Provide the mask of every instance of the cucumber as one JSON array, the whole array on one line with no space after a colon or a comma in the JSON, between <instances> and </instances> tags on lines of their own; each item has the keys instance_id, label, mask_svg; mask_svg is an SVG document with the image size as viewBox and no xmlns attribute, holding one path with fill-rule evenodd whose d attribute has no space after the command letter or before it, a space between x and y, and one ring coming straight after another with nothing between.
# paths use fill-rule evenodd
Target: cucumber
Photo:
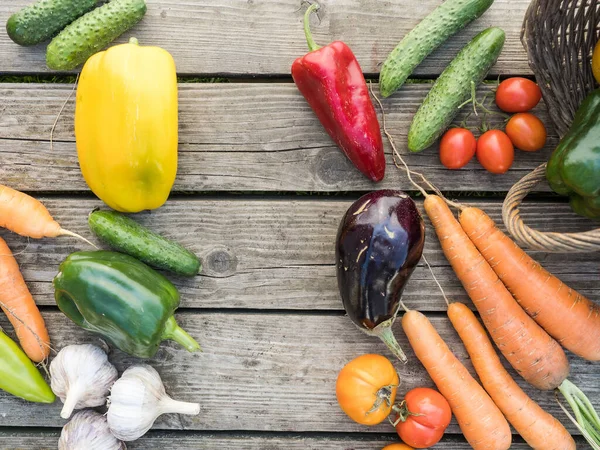
<instances>
[{"instance_id":1,"label":"cucumber","mask_svg":"<svg viewBox=\"0 0 600 450\"><path fill-rule=\"evenodd\" d=\"M23 8L9 18L6 25L6 29L9 37L16 43L20 45L27 46L35 45L50 39L65 27L76 19L94 8L97 4L97 0L42 0Z\"/></svg>"},{"instance_id":2,"label":"cucumber","mask_svg":"<svg viewBox=\"0 0 600 450\"><path fill-rule=\"evenodd\" d=\"M505 32L501 29L494 26L481 32L470 41L458 54L438 78L413 118L408 135L408 147L411 152L419 152L432 145L435 141L449 126L459 110L459 106L471 97L471 81L477 86L485 77L498 58L505 41Z\"/></svg>"},{"instance_id":3,"label":"cucumber","mask_svg":"<svg viewBox=\"0 0 600 450\"><path fill-rule=\"evenodd\" d=\"M446 0L419 23L406 35L389 55L383 64L380 74L379 82L380 92L383 97L387 97L401 87L414 70L429 54L450 37L480 16L490 7L494 0Z\"/></svg>"},{"instance_id":4,"label":"cucumber","mask_svg":"<svg viewBox=\"0 0 600 450\"><path fill-rule=\"evenodd\" d=\"M89 227L98 238L116 250L134 257L153 267L166 270L180 275L191 276L198 274L201 268L201 263L197 256L179 244L169 240L149 230L123 214L113 211L105 211L97 210L91 212L88 218Z\"/></svg>"},{"instance_id":5,"label":"cucumber","mask_svg":"<svg viewBox=\"0 0 600 450\"><path fill-rule=\"evenodd\" d=\"M63 29L51 42L48 46L46 56L46 61L48 68L56 70L71 70L83 63L91 56L104 48L126 31L132 27L142 19L146 12L146 4L144 0L113 0L104 5L84 15Z\"/></svg>"}]
</instances>

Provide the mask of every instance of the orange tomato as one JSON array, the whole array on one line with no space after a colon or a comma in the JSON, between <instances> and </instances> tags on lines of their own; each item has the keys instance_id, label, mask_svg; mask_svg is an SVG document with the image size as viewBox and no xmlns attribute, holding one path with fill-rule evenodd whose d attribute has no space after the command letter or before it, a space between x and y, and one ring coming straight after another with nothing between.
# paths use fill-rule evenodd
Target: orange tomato
<instances>
[{"instance_id":1,"label":"orange tomato","mask_svg":"<svg viewBox=\"0 0 600 450\"><path fill-rule=\"evenodd\" d=\"M351 361L343 367L338 376L336 386L336 396L341 409L354 421L363 425L376 425L385 420L390 414L395 400L399 379L397 372L391 362L383 356L374 354L365 354Z\"/></svg>"},{"instance_id":2,"label":"orange tomato","mask_svg":"<svg viewBox=\"0 0 600 450\"><path fill-rule=\"evenodd\" d=\"M600 41L598 41L596 45L593 53L592 62L592 68L594 76L597 82L600 83Z\"/></svg>"},{"instance_id":3,"label":"orange tomato","mask_svg":"<svg viewBox=\"0 0 600 450\"><path fill-rule=\"evenodd\" d=\"M414 450L413 448L405 444L401 443L394 443L396 444L391 444L383 448L382 450Z\"/></svg>"}]
</instances>

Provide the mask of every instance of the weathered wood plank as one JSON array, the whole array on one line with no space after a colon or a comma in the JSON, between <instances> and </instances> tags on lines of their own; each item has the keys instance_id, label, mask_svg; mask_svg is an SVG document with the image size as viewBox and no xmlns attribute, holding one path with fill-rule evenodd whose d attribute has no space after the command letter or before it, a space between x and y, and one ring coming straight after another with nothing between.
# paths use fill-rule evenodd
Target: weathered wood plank
<instances>
[{"instance_id":1,"label":"weathered wood plank","mask_svg":"<svg viewBox=\"0 0 600 450\"><path fill-rule=\"evenodd\" d=\"M404 172L394 167L390 147L386 140L387 171L385 180L378 184L372 183L359 173L333 143L293 84L180 84L180 131L179 168L174 190L187 192L202 191L364 191L376 188L415 189L409 182ZM68 102L55 130L53 150L48 142L53 124L72 87L68 85L2 84L0 90L0 181L18 189L32 191L79 191L88 189L78 167L73 128L74 98ZM443 191L506 191L525 174L547 160L558 139L554 131L550 129L547 146L540 152L517 152L515 164L505 175L494 175L484 170L475 159L464 169L457 172L445 169L439 161L437 146L417 154L407 152L406 139L411 119L432 85L420 83L407 85L401 92L385 101L388 128L395 138L397 146L411 167L422 172ZM542 106L538 106L536 112L548 126L550 122ZM481 86L480 95L491 92L492 85ZM480 124L480 119L473 116L468 125L475 127ZM536 189L548 192L548 187L543 183Z\"/></svg>"},{"instance_id":2,"label":"weathered wood plank","mask_svg":"<svg viewBox=\"0 0 600 450\"><path fill-rule=\"evenodd\" d=\"M222 0L217 5L209 0L193 0L182 3L172 0L148 0L148 13L140 24L117 41L124 42L134 34L142 44L162 46L173 54L179 74L269 75L282 74L288 75L293 59L308 52L301 22L303 13L298 0ZM440 3L440 0L425 0L418 2L407 0L393 0L382 2L375 0L322 0L321 23L313 21L313 34L320 44L342 39L353 49L364 71L371 73L379 72L379 66L403 36ZM415 72L420 75L439 74L451 59L476 33L489 26L500 26L506 31L507 37L503 52L493 73L512 74L530 73L523 48L519 40L520 29L529 0L497 0L483 17L448 42L426 60ZM0 72L49 72L45 64L45 44L33 48L23 48L13 43L5 33L0 33ZM27 4L29 0L15 0L0 2L0 23L5 23L11 14Z\"/></svg>"},{"instance_id":3,"label":"weathered wood plank","mask_svg":"<svg viewBox=\"0 0 600 450\"><path fill-rule=\"evenodd\" d=\"M386 423L370 428L353 423L338 407L335 396L335 381L340 368L354 357L366 353L389 354L383 344L357 330L347 317L334 315L286 314L266 314L180 313L176 319L203 347L204 353L189 354L172 343L166 343L149 363L158 369L171 396L201 403L200 415L191 417L174 415L164 416L155 424L157 429L280 431L290 432L391 432L391 426ZM25 423L29 426L60 427L64 422L59 415L60 402L50 405L27 404L4 393L0 393L0 426L19 426ZM53 345L58 349L68 344L98 341L95 337L79 329L59 312L44 313ZM407 365L395 364L402 381L401 394L414 387L432 385L423 367L418 363L398 323L394 331L409 360ZM597 365L571 356L571 380L585 391L594 404L600 404L600 386L597 381ZM460 359L471 369L466 353L446 317L431 318L435 327ZM536 401L566 424L567 420L557 404L554 393L538 391L519 382ZM136 361L115 350L109 358L121 371ZM458 433L458 426L452 422L448 433ZM0 325L7 326L6 318L1 318Z\"/></svg>"},{"instance_id":4,"label":"weathered wood plank","mask_svg":"<svg viewBox=\"0 0 600 450\"><path fill-rule=\"evenodd\" d=\"M159 210L137 215L136 219L153 229L184 244L200 256L204 263L203 275L190 279L176 278L175 282L182 292L183 307L277 309L341 309L334 267L334 247L338 224L352 200L286 200L206 200L200 199L172 200ZM34 296L39 304L54 304L51 282L61 261L72 251L89 248L85 244L68 237L30 241L2 230L0 236L5 237L13 250ZM570 255L534 253L536 259L570 286L595 300L600 301L600 254ZM593 227L592 223L573 214L566 203L536 203L523 207L524 220L544 230L575 231ZM94 207L101 206L100 201L75 199L43 199L45 204L63 227L92 238L87 225L87 215ZM426 310L445 310L445 303L435 286L428 271L422 263L416 270L407 286L403 297L408 305ZM468 298L441 251L438 241L426 218L427 230L425 253L449 296L457 300L469 302ZM489 202L475 202L500 223L501 203Z\"/></svg>"},{"instance_id":5,"label":"weathered wood plank","mask_svg":"<svg viewBox=\"0 0 600 450\"><path fill-rule=\"evenodd\" d=\"M378 450L389 444L397 442L393 436L366 438L360 435L355 436L351 435L343 437L317 437L302 435L294 435L287 437L250 434L238 434L224 436L220 434L152 431L138 440L127 444L127 448L131 450L162 450L166 448L181 450L191 449L198 450L230 449L247 450ZM55 450L60 431L29 432L25 431L13 431L5 432L0 427L0 449L37 450ZM463 450L469 447L465 440L458 436L447 436L434 447L441 450ZM523 443L516 441L511 446L512 450L523 450L531 448ZM584 448L586 444L583 438L575 437L576 443Z\"/></svg>"}]
</instances>

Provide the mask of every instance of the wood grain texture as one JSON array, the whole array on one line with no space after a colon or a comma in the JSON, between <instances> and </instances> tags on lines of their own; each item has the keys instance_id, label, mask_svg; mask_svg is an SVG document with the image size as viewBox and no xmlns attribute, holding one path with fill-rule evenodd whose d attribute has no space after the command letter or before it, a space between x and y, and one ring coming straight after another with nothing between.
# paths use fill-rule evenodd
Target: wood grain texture
<instances>
[{"instance_id":1,"label":"wood grain texture","mask_svg":"<svg viewBox=\"0 0 600 450\"><path fill-rule=\"evenodd\" d=\"M358 435L319 437L308 436L299 434L284 437L276 436L237 433L230 435L160 431L152 431L138 440L127 444L128 450L162 450L166 448L180 450L192 449L197 450L228 450L232 449L239 450L379 450L385 446L397 442L393 435L369 438ZM0 434L0 449L5 450L55 450L61 432L57 431L31 432L18 430ZM435 449L446 450L463 450L469 447L465 440L458 436L446 436L440 443L436 444ZM522 442L513 442L510 449L517 450L523 450L531 448ZM575 437L578 448L585 448L585 441L580 437Z\"/></svg>"},{"instance_id":2,"label":"wood grain texture","mask_svg":"<svg viewBox=\"0 0 600 450\"><path fill-rule=\"evenodd\" d=\"M189 279L169 276L181 290L183 307L318 310L338 310L342 309L335 273L335 242L338 225L352 200L209 200L195 199L170 200L165 206L156 211L134 215L135 219L151 229L180 242L201 257L203 264L202 275ZM0 236L5 237L16 256L26 280L37 302L44 305L54 304L51 282L61 261L71 252L90 247L71 237L30 241L1 229ZM597 282L600 271L600 253L575 255L532 253L543 265L570 286L593 300L600 301L600 287ZM571 213L566 203L528 203L522 208L525 220L543 230L576 231L592 227L593 223ZM100 201L77 199L52 199L40 198L63 227L92 239L87 223L87 216L93 208L102 206ZM445 303L422 261L407 285L403 298L409 306L431 311L445 310ZM425 254L450 298L470 303L468 298L441 251L438 241L426 218L427 228ZM500 224L501 202L474 202Z\"/></svg>"},{"instance_id":3,"label":"wood grain texture","mask_svg":"<svg viewBox=\"0 0 600 450\"><path fill-rule=\"evenodd\" d=\"M164 415L155 424L156 429L277 431L282 432L391 432L390 424L384 423L374 427L364 427L353 422L340 410L335 397L335 383L339 370L350 360L364 353L379 353L391 357L383 343L360 332L347 317L339 315L237 313L198 313L184 312L176 315L178 321L203 347L204 353L189 354L174 343L164 343L155 357L147 361L161 374L168 391L173 397L201 403L199 416ZM19 426L26 422L28 426L59 427L65 423L59 416L61 401L51 405L28 404L5 393L0 394L0 421L0 426ZM80 329L59 312L45 312L44 317L49 326L50 338L57 349L73 343L98 342L97 338ZM408 357L409 364L395 363L402 383L400 395L417 386L433 386L423 367L416 360L398 322L393 330ZM583 390L594 404L600 404L600 386L597 381L597 365L571 356L571 380ZM455 354L472 371L466 352L445 316L437 316L430 319ZM544 408L568 424L556 401L554 393L538 391L517 378L518 383ZM120 372L137 361L115 350L111 352L110 359ZM454 421L447 431L452 434L460 432ZM1 318L0 325L8 328L6 319Z\"/></svg>"},{"instance_id":4,"label":"wood grain texture","mask_svg":"<svg viewBox=\"0 0 600 450\"><path fill-rule=\"evenodd\" d=\"M210 0L191 0L184 2L173 0L147 0L148 12L140 24L116 41L125 43L131 35L137 37L142 45L158 45L172 53L180 74L269 75L288 75L293 60L307 52L302 23L303 10L299 0L221 0L216 4ZM379 73L379 66L404 35L439 4L440 0L424 0L417 2L406 0L322 0L321 23L314 19L312 28L316 42L324 44L336 40L344 40L354 51L364 72ZM419 75L439 74L452 58L476 33L490 26L501 26L506 32L507 37L505 47L493 74L521 74L530 73L519 35L523 18L530 0L497 0L480 19L451 39L427 59L415 72ZM0 72L50 72L45 65L45 43L29 49L14 44L5 33L0 33ZM11 14L29 3L29 0L0 1L0 23L5 23Z\"/></svg>"},{"instance_id":5,"label":"wood grain texture","mask_svg":"<svg viewBox=\"0 0 600 450\"><path fill-rule=\"evenodd\" d=\"M326 192L349 191L367 191L379 188L415 190L403 172L394 166L389 143L385 140L387 171L383 182L375 184L358 172L330 139L302 96L292 83L242 84L181 84L179 98L180 141L178 173L174 188L177 192L218 191L313 191ZM74 97L70 99L58 122L54 135L54 149L50 148L49 141L52 127L63 104L73 88L69 85L2 84L0 91L0 180L14 188L29 191L79 191L88 190L79 169L73 131ZM559 139L551 128L546 148L538 152L517 152L513 167L504 175L490 174L475 159L461 171L449 171L439 161L437 146L416 154L408 152L406 142L409 126L415 112L431 87L429 83L407 84L398 94L384 101L388 129L394 137L397 147L411 168L422 172L443 191L507 191L516 181L547 160ZM542 105L535 110L546 124L550 123ZM472 116L467 124L474 127L481 125L481 117ZM493 86L484 84L479 91L480 97L492 90ZM495 115L491 123L497 125L502 119ZM537 191L549 191L548 186L541 184ZM463 120L464 115L456 119L457 124Z\"/></svg>"}]
</instances>

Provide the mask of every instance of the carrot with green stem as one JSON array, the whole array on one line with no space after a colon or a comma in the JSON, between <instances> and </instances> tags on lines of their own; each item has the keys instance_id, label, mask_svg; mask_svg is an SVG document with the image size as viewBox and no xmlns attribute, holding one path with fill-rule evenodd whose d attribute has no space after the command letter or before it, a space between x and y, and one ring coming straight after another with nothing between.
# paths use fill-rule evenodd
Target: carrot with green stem
<instances>
[{"instance_id":1,"label":"carrot with green stem","mask_svg":"<svg viewBox=\"0 0 600 450\"><path fill-rule=\"evenodd\" d=\"M594 361L600 360L600 306L567 286L546 270L525 252L511 239L500 230L489 216L479 208L469 207L461 211L459 218L462 228L504 284L527 313L564 347L581 357Z\"/></svg>"},{"instance_id":2,"label":"carrot with green stem","mask_svg":"<svg viewBox=\"0 0 600 450\"><path fill-rule=\"evenodd\" d=\"M402 326L417 357L423 365L441 393L447 400L464 436L472 447L477 450L502 450L510 448L512 438L510 428L502 413L490 397L448 347L426 316L415 310L407 310L402 319Z\"/></svg>"},{"instance_id":3,"label":"carrot with green stem","mask_svg":"<svg viewBox=\"0 0 600 450\"><path fill-rule=\"evenodd\" d=\"M54 220L44 205L35 198L6 186L0 184L0 226L23 236L38 239L46 237L70 236L78 238L95 247L92 243L83 237L77 234L62 228L59 223Z\"/></svg>"},{"instance_id":4,"label":"carrot with green stem","mask_svg":"<svg viewBox=\"0 0 600 450\"><path fill-rule=\"evenodd\" d=\"M36 362L41 362L48 357L50 350L50 341L44 320L39 311L23 278L17 263L5 241L0 237L0 306L9 319L15 330L22 348L29 358Z\"/></svg>"}]
</instances>

